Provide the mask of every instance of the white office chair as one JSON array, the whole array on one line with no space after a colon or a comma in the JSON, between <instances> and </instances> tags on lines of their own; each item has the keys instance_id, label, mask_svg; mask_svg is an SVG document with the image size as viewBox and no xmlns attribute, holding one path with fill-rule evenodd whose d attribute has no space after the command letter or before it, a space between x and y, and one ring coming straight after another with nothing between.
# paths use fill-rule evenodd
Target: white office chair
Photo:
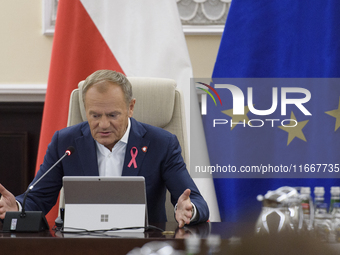
<instances>
[{"instance_id":1,"label":"white office chair","mask_svg":"<svg viewBox=\"0 0 340 255\"><path fill-rule=\"evenodd\" d=\"M176 87L176 82L170 79L154 78L149 78L127 77L132 85L133 94L133 98L136 98L136 102L134 110L133 117L138 121L162 128L176 135L182 148L182 155L189 170L189 155L187 142L186 125L183 95ZM68 120L67 126L71 126L87 120L82 97L82 88L84 81L81 81L78 85L78 89L73 90L71 94L70 100ZM173 207L170 201L170 196L167 192L166 206L166 210L168 221L171 222L175 221ZM60 203L60 207L64 207L64 201L63 190L61 190Z\"/></svg>"}]
</instances>

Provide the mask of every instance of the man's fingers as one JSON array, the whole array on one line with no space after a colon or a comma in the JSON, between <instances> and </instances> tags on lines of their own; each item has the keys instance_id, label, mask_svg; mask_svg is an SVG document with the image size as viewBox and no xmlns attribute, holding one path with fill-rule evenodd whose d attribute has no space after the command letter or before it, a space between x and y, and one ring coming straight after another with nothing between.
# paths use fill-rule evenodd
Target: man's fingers
<instances>
[{"instance_id":1,"label":"man's fingers","mask_svg":"<svg viewBox=\"0 0 340 255\"><path fill-rule=\"evenodd\" d=\"M0 184L0 194L1 194L6 190L3 185Z\"/></svg>"},{"instance_id":2,"label":"man's fingers","mask_svg":"<svg viewBox=\"0 0 340 255\"><path fill-rule=\"evenodd\" d=\"M190 220L185 220L183 219L179 221L179 228L182 228L186 225L184 224L189 224L190 222Z\"/></svg>"},{"instance_id":3,"label":"man's fingers","mask_svg":"<svg viewBox=\"0 0 340 255\"><path fill-rule=\"evenodd\" d=\"M185 224L190 224L190 218L186 217L184 217L184 220L183 220Z\"/></svg>"},{"instance_id":4,"label":"man's fingers","mask_svg":"<svg viewBox=\"0 0 340 255\"><path fill-rule=\"evenodd\" d=\"M183 226L186 224L190 224L190 220L191 218L190 213L188 214L184 214L179 218L181 219L178 219L179 228L185 227Z\"/></svg>"},{"instance_id":5,"label":"man's fingers","mask_svg":"<svg viewBox=\"0 0 340 255\"><path fill-rule=\"evenodd\" d=\"M178 200L176 214L176 218L178 222L180 228L184 227L185 224L190 224L190 220L192 215L191 209L192 211L192 205L190 199L190 195L191 191L190 189L186 189L179 198Z\"/></svg>"},{"instance_id":6,"label":"man's fingers","mask_svg":"<svg viewBox=\"0 0 340 255\"><path fill-rule=\"evenodd\" d=\"M188 199L190 199L190 195L191 191L190 189L186 189L181 195L178 200L179 201L184 201Z\"/></svg>"},{"instance_id":7,"label":"man's fingers","mask_svg":"<svg viewBox=\"0 0 340 255\"><path fill-rule=\"evenodd\" d=\"M183 213L178 213L177 211L176 216L176 220L178 223L179 228L185 227L183 226L186 224L190 224L190 219L191 218L187 217L187 215Z\"/></svg>"},{"instance_id":8,"label":"man's fingers","mask_svg":"<svg viewBox=\"0 0 340 255\"><path fill-rule=\"evenodd\" d=\"M191 211L186 211L185 216L186 218L190 220L192 216L191 209L189 210Z\"/></svg>"},{"instance_id":9,"label":"man's fingers","mask_svg":"<svg viewBox=\"0 0 340 255\"><path fill-rule=\"evenodd\" d=\"M9 193L9 192L4 186L0 184L0 194L4 196L8 195Z\"/></svg>"},{"instance_id":10,"label":"man's fingers","mask_svg":"<svg viewBox=\"0 0 340 255\"><path fill-rule=\"evenodd\" d=\"M6 213L6 209L5 211L4 206L2 202L1 201L0 199L0 219L4 219Z\"/></svg>"},{"instance_id":11,"label":"man's fingers","mask_svg":"<svg viewBox=\"0 0 340 255\"><path fill-rule=\"evenodd\" d=\"M183 193L182 196L184 197L181 197L185 200L189 198L190 196L191 190L190 189L186 189Z\"/></svg>"},{"instance_id":12,"label":"man's fingers","mask_svg":"<svg viewBox=\"0 0 340 255\"><path fill-rule=\"evenodd\" d=\"M190 203L186 203L188 204L185 204L184 208L186 211L190 211L191 213L192 208L192 204Z\"/></svg>"}]
</instances>

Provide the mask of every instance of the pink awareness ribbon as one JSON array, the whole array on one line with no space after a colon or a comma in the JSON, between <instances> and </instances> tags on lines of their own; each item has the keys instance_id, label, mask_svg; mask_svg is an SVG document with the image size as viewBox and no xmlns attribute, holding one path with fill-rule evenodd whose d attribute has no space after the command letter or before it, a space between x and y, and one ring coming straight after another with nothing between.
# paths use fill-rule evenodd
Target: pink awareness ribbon
<instances>
[{"instance_id":1,"label":"pink awareness ribbon","mask_svg":"<svg viewBox=\"0 0 340 255\"><path fill-rule=\"evenodd\" d=\"M128 165L129 169L133 163L134 168L137 168L136 157L138 153L138 149L136 147L132 147L130 151L131 156L132 158ZM132 151L135 149L135 152Z\"/></svg>"}]
</instances>

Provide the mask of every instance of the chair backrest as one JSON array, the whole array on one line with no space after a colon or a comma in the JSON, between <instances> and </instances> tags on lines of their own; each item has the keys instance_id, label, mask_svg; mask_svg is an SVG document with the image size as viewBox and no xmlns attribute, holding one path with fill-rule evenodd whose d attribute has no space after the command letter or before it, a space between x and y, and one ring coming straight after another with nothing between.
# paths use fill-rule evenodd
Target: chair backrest
<instances>
[{"instance_id":1,"label":"chair backrest","mask_svg":"<svg viewBox=\"0 0 340 255\"><path fill-rule=\"evenodd\" d=\"M136 100L133 116L137 121L160 127L176 135L182 148L182 155L187 166L189 170L189 156L186 129L186 123L184 107L184 101L182 92L176 88L176 82L172 79L136 77L127 77L132 85L133 96ZM78 85L78 89L76 89L71 93L67 126L71 126L87 120L82 95L83 80ZM170 201L169 193L167 196L166 208L168 221L174 221L173 213L173 207ZM60 205L63 206L63 195L61 195Z\"/></svg>"}]
</instances>

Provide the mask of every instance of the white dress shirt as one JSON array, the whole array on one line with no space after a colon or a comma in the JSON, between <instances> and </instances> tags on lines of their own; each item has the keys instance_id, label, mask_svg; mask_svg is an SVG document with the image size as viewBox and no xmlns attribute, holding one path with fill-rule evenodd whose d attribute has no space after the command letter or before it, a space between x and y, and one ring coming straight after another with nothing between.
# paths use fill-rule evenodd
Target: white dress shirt
<instances>
[{"instance_id":1,"label":"white dress shirt","mask_svg":"<svg viewBox=\"0 0 340 255\"><path fill-rule=\"evenodd\" d=\"M122 174L126 148L130 131L131 126L130 119L128 121L128 126L126 131L122 138L115 144L111 151L103 145L96 141L97 149L97 156L98 164L99 176L121 176Z\"/></svg>"}]
</instances>

